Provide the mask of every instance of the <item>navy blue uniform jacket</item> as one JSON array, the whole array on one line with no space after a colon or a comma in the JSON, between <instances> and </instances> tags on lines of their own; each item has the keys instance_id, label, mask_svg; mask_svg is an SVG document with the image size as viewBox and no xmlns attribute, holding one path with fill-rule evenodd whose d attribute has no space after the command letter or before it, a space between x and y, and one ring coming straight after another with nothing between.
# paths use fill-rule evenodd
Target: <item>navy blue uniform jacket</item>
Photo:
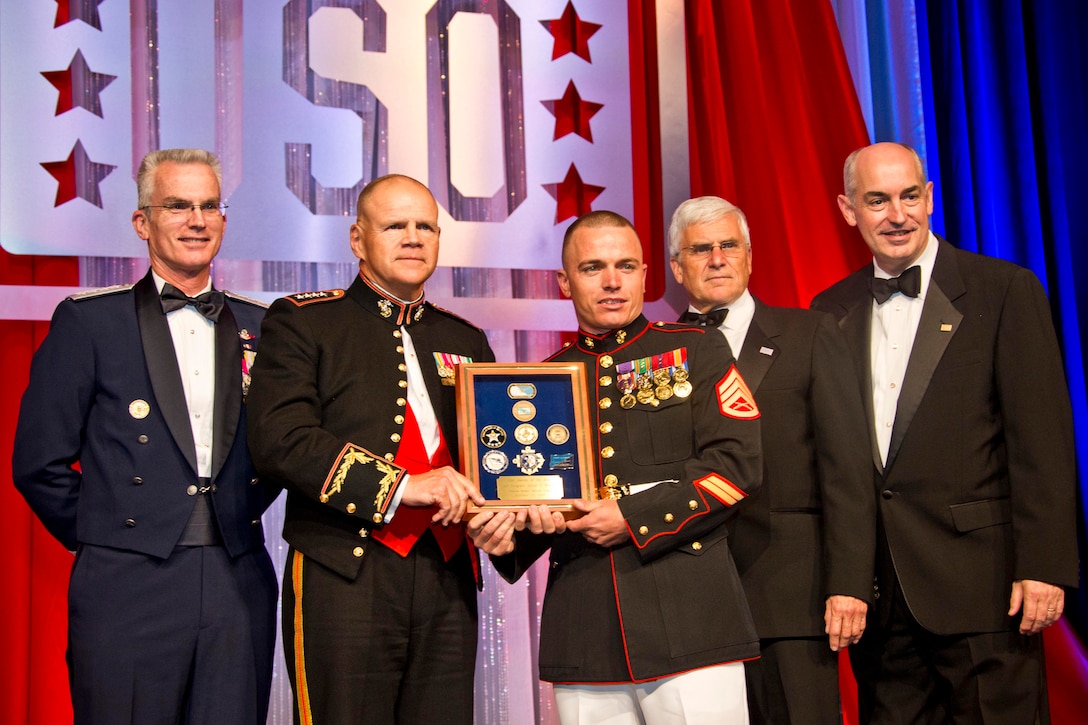
<instances>
[{"instance_id":1,"label":"navy blue uniform jacket","mask_svg":"<svg viewBox=\"0 0 1088 725\"><path fill-rule=\"evenodd\" d=\"M29 386L22 401L14 449L13 482L52 535L71 551L83 543L139 552L160 558L169 557L185 527L196 500L189 487L198 484L195 447L170 331L150 272L138 284L68 298L56 308L48 336L34 356ZM229 296L216 326L216 375L212 464L213 506L227 551L233 557L264 544L261 514L277 493L257 481L246 447L246 420L243 397L243 364L249 365L256 349L263 306Z\"/></svg>"}]
</instances>

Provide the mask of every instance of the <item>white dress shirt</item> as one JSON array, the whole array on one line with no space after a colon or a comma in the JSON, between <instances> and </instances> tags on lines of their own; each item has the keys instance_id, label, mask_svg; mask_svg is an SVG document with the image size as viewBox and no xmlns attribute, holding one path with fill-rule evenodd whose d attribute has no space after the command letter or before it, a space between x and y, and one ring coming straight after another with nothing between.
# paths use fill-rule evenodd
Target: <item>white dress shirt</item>
<instances>
[{"instance_id":1,"label":"white dress shirt","mask_svg":"<svg viewBox=\"0 0 1088 725\"><path fill-rule=\"evenodd\" d=\"M201 314L190 304L166 314L180 373L190 424L196 448L197 474L201 477L210 477L212 468L213 422L215 379L215 324ZM152 276L160 295L166 281L152 271ZM200 293L211 290L211 281Z\"/></svg>"},{"instance_id":2,"label":"white dress shirt","mask_svg":"<svg viewBox=\"0 0 1088 725\"><path fill-rule=\"evenodd\" d=\"M873 300L871 323L871 357L872 393L875 433L882 462L886 464L899 396L913 345L934 265L938 246L936 238L930 233L926 248L915 263L921 269L921 292L915 299L897 292L881 305ZM879 267L874 259L874 276L878 278L891 278L892 276Z\"/></svg>"},{"instance_id":3,"label":"white dress shirt","mask_svg":"<svg viewBox=\"0 0 1088 725\"><path fill-rule=\"evenodd\" d=\"M739 297L731 304L727 306L728 313L718 329L725 337L732 351L734 358L739 358L740 353L754 315L755 307L755 302L749 291L745 289ZM693 308L689 307L690 312L699 312Z\"/></svg>"}]
</instances>

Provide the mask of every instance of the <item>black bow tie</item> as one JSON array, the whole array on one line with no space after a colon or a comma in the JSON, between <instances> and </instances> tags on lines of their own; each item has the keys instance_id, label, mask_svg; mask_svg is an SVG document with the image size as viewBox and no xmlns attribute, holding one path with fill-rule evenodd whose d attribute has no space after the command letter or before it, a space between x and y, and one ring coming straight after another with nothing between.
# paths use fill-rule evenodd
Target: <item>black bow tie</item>
<instances>
[{"instance_id":1,"label":"black bow tie","mask_svg":"<svg viewBox=\"0 0 1088 725\"><path fill-rule=\"evenodd\" d=\"M915 298L919 296L921 289L921 271L919 266L912 266L902 273L899 277L887 279L874 277L871 281L871 290L874 298L878 304L882 304L898 291L909 297Z\"/></svg>"},{"instance_id":2,"label":"black bow tie","mask_svg":"<svg viewBox=\"0 0 1088 725\"><path fill-rule=\"evenodd\" d=\"M728 308L720 308L704 314L690 311L685 311L679 319L679 323L690 324L705 327L719 327L725 319L728 312Z\"/></svg>"},{"instance_id":3,"label":"black bow tie","mask_svg":"<svg viewBox=\"0 0 1088 725\"><path fill-rule=\"evenodd\" d=\"M225 302L223 292L218 290L213 290L200 294L195 297L189 297L169 283L166 283L160 295L160 301L164 314L183 308L187 305L191 305L202 315L213 322L217 321Z\"/></svg>"}]
</instances>

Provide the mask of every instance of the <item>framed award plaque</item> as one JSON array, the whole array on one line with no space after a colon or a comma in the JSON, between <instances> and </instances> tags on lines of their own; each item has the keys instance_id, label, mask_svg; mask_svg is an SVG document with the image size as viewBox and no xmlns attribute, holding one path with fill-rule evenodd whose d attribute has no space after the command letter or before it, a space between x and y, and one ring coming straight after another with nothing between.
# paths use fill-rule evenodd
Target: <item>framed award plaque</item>
<instances>
[{"instance_id":1,"label":"framed award plaque","mask_svg":"<svg viewBox=\"0 0 1088 725\"><path fill-rule=\"evenodd\" d=\"M483 509L515 509L542 503L569 516L580 516L570 503L571 498L597 499L596 474L584 367L579 364L557 363L465 363L457 366L457 405L461 468L464 475L476 482L487 501L483 507L470 507L469 513Z\"/></svg>"}]
</instances>

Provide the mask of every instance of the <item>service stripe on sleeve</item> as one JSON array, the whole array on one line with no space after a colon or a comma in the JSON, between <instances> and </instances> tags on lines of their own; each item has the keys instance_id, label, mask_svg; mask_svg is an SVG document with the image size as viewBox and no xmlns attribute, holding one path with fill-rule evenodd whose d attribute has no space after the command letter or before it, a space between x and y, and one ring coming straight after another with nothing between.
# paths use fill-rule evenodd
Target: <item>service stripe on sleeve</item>
<instances>
[{"instance_id":1,"label":"service stripe on sleeve","mask_svg":"<svg viewBox=\"0 0 1088 725\"><path fill-rule=\"evenodd\" d=\"M745 492L714 472L694 481L695 485L709 493L726 506L731 506L748 496Z\"/></svg>"}]
</instances>

